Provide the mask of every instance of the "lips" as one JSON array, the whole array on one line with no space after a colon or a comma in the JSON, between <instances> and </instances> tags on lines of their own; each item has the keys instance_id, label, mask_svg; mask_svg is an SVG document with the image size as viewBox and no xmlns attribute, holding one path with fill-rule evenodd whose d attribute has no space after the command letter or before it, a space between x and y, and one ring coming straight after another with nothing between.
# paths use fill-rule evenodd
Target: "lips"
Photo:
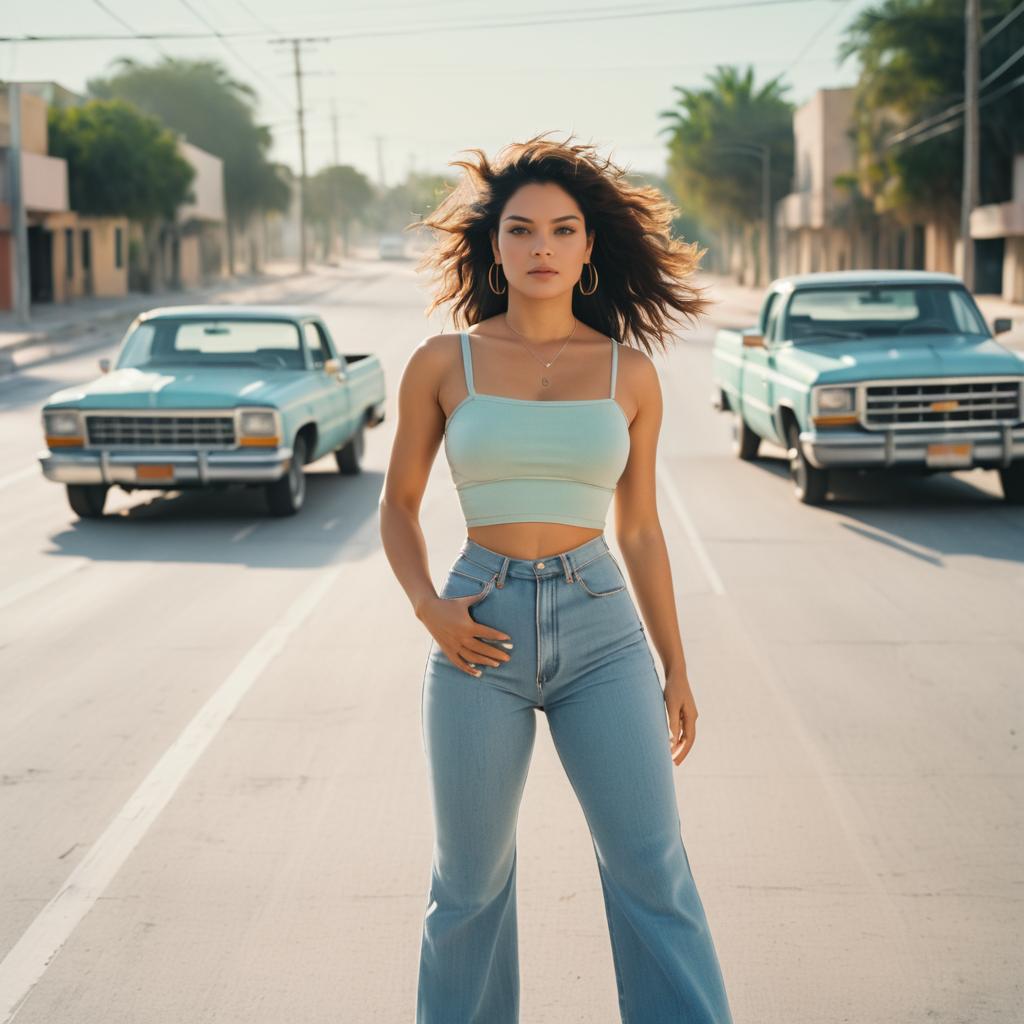
<instances>
[{"instance_id":1,"label":"lips","mask_svg":"<svg viewBox=\"0 0 1024 1024\"><path fill-rule=\"evenodd\" d=\"M542 269L536 269L529 272L530 275L547 276L555 276L558 272L549 268Z\"/></svg>"}]
</instances>

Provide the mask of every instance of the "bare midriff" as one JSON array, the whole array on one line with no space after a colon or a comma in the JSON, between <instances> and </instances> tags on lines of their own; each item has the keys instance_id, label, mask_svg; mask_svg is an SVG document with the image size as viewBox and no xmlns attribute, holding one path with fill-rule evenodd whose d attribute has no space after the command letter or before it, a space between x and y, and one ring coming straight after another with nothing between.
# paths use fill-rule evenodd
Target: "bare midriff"
<instances>
[{"instance_id":1,"label":"bare midriff","mask_svg":"<svg viewBox=\"0 0 1024 1024\"><path fill-rule=\"evenodd\" d=\"M603 534L604 530L567 524L543 522L521 522L469 527L466 531L470 539L491 550L512 558L528 560L541 559L575 548Z\"/></svg>"}]
</instances>

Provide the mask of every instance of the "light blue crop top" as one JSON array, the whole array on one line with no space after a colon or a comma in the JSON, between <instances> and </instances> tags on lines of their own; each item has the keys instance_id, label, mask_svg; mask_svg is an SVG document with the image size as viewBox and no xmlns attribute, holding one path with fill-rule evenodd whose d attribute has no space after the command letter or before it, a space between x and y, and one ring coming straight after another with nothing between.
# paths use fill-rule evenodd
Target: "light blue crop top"
<instances>
[{"instance_id":1,"label":"light blue crop top","mask_svg":"<svg viewBox=\"0 0 1024 1024\"><path fill-rule=\"evenodd\" d=\"M613 339L609 398L574 400L530 400L475 392L469 334L463 330L460 335L467 394L449 416L445 429L445 452L468 526L530 521L563 523L603 529L611 497L629 457L630 437L625 413L614 397L619 344Z\"/></svg>"}]
</instances>

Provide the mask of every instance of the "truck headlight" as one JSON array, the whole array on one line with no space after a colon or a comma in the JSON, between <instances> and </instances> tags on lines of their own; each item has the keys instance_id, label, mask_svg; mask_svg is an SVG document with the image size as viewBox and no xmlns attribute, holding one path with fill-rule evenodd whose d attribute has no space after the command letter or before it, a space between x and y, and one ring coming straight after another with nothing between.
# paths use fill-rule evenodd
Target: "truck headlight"
<instances>
[{"instance_id":1,"label":"truck headlight","mask_svg":"<svg viewBox=\"0 0 1024 1024\"><path fill-rule=\"evenodd\" d=\"M239 443L244 446L275 447L280 443L277 417L275 412L271 410L242 410L239 415Z\"/></svg>"},{"instance_id":2,"label":"truck headlight","mask_svg":"<svg viewBox=\"0 0 1024 1024\"><path fill-rule=\"evenodd\" d=\"M817 401L817 411L825 413L832 412L852 412L855 407L855 392L853 388L847 387L827 387L819 389L816 393Z\"/></svg>"},{"instance_id":3,"label":"truck headlight","mask_svg":"<svg viewBox=\"0 0 1024 1024\"><path fill-rule=\"evenodd\" d=\"M856 387L825 386L812 389L811 418L815 426L823 427L832 426L850 426L858 423L856 392Z\"/></svg>"},{"instance_id":4,"label":"truck headlight","mask_svg":"<svg viewBox=\"0 0 1024 1024\"><path fill-rule=\"evenodd\" d=\"M81 414L75 410L55 410L43 413L43 425L48 447L79 445L85 444Z\"/></svg>"}]
</instances>

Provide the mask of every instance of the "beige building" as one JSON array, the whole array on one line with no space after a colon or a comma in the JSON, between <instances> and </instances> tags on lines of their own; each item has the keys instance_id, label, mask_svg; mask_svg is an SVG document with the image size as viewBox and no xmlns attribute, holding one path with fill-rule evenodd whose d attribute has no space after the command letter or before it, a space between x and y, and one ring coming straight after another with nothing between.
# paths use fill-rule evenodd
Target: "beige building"
<instances>
[{"instance_id":1,"label":"beige building","mask_svg":"<svg viewBox=\"0 0 1024 1024\"><path fill-rule=\"evenodd\" d=\"M778 202L775 211L779 275L856 268L924 269L927 262L927 235L925 223L904 223L888 212L875 210L856 188L857 151L851 133L853 125L854 88L820 89L794 113L795 165L793 191ZM845 179L849 185L837 184L837 179Z\"/></svg>"},{"instance_id":2,"label":"beige building","mask_svg":"<svg viewBox=\"0 0 1024 1024\"><path fill-rule=\"evenodd\" d=\"M1017 154L1014 159L1012 181L1012 198L1008 201L980 206L971 211L970 232L975 244L975 259L978 290L999 293L1004 300L1019 303L1024 302L1024 154Z\"/></svg>"},{"instance_id":3,"label":"beige building","mask_svg":"<svg viewBox=\"0 0 1024 1024\"><path fill-rule=\"evenodd\" d=\"M181 139L178 146L179 152L193 167L195 174L192 184L192 200L178 208L176 220L176 231L170 242L173 250L170 263L177 287L190 288L223 277L226 271L225 205L223 179L223 163L221 159Z\"/></svg>"},{"instance_id":4,"label":"beige building","mask_svg":"<svg viewBox=\"0 0 1024 1024\"><path fill-rule=\"evenodd\" d=\"M119 296L127 292L127 222L123 217L84 218L69 208L67 161L48 155L47 100L27 87L20 93L21 135L20 174L27 225L29 294L31 303L66 302L80 296ZM17 271L11 208L9 163L11 159L11 121L7 90L0 91L0 310L12 309Z\"/></svg>"}]
</instances>

